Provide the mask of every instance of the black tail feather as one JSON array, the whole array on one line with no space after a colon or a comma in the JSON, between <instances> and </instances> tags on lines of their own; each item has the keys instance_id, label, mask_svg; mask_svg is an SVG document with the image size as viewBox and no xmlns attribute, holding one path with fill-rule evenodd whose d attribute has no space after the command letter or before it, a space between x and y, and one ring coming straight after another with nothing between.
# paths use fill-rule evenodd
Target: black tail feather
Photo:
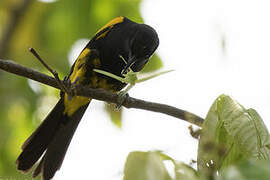
<instances>
[{"instance_id":1,"label":"black tail feather","mask_svg":"<svg viewBox=\"0 0 270 180\"><path fill-rule=\"evenodd\" d=\"M37 162L44 152L42 159L32 175L35 177L42 172L43 179L48 180L52 178L57 170L60 168L68 147L75 131L85 111L88 106L88 104L81 107L70 117L64 114L64 103L62 97L54 108L46 118L37 129L25 142L22 147L22 152L19 156L16 162L18 170L26 172Z\"/></svg>"},{"instance_id":2,"label":"black tail feather","mask_svg":"<svg viewBox=\"0 0 270 180\"><path fill-rule=\"evenodd\" d=\"M75 112L65 124L61 124L61 126L58 131L51 143L50 143L44 156L44 161L41 162L41 171L43 172L43 176L44 180L51 179L54 175L56 171L60 169L61 166L65 156L67 150L72 138L75 131L86 109L88 105L88 104L81 107Z\"/></svg>"},{"instance_id":3,"label":"black tail feather","mask_svg":"<svg viewBox=\"0 0 270 180\"><path fill-rule=\"evenodd\" d=\"M41 124L25 142L22 147L22 152L19 156L16 162L19 170L26 172L35 164L44 152L46 149L48 145L52 140L59 127L58 127L60 123L64 116L63 114L64 110L63 100L61 98L54 108L49 114L46 118Z\"/></svg>"}]
</instances>

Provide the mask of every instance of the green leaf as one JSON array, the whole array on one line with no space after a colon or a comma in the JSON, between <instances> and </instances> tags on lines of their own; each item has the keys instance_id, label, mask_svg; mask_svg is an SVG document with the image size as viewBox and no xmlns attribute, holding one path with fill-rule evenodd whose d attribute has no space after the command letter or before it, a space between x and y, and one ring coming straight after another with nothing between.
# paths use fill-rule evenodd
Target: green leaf
<instances>
[{"instance_id":1,"label":"green leaf","mask_svg":"<svg viewBox=\"0 0 270 180\"><path fill-rule=\"evenodd\" d=\"M214 103L211 107L204 122L198 148L198 167L199 171L209 174L214 172L214 171L222 169L241 160L252 158L257 160L262 159L269 159L270 154L269 145L269 134L267 129L262 120L255 110L251 109L247 110L237 102L228 96L222 94Z\"/></svg>"},{"instance_id":2,"label":"green leaf","mask_svg":"<svg viewBox=\"0 0 270 180\"><path fill-rule=\"evenodd\" d=\"M200 139L199 141L198 154L197 160L198 170L208 175L210 172L211 174L211 168L208 166L214 164L212 162L218 163L218 149L217 147L218 141L216 138L219 134L224 135L219 137L224 137L225 140L227 136L226 130L225 132L220 130L222 126L222 123L220 123L217 111L218 100L216 100L211 107L203 124Z\"/></svg>"},{"instance_id":3,"label":"green leaf","mask_svg":"<svg viewBox=\"0 0 270 180\"><path fill-rule=\"evenodd\" d=\"M157 54L155 53L149 61L145 66L141 72L143 73L147 73L152 72L158 70L162 67L163 67L163 64L161 60Z\"/></svg>"},{"instance_id":4,"label":"green leaf","mask_svg":"<svg viewBox=\"0 0 270 180\"><path fill-rule=\"evenodd\" d=\"M167 160L172 162L174 164L175 178L173 179L178 180L187 180L185 179L192 180L197 180L199 178L197 174L197 171L190 166L184 163L180 162L178 162L171 157L165 154L160 151L156 151L160 156L163 160Z\"/></svg>"},{"instance_id":5,"label":"green leaf","mask_svg":"<svg viewBox=\"0 0 270 180\"><path fill-rule=\"evenodd\" d=\"M182 163L178 163L176 164L175 165L175 180L198 180L199 178L197 174L197 171L193 169L193 168L186 164Z\"/></svg>"},{"instance_id":6,"label":"green leaf","mask_svg":"<svg viewBox=\"0 0 270 180\"><path fill-rule=\"evenodd\" d=\"M171 161L174 165L175 178L173 179L178 180L187 180L185 179L192 180L198 180L199 178L197 174L197 171L190 166L184 163L180 162L178 162L171 157L165 154L160 151L156 151L160 156L163 160Z\"/></svg>"},{"instance_id":7,"label":"green leaf","mask_svg":"<svg viewBox=\"0 0 270 180\"><path fill-rule=\"evenodd\" d=\"M171 180L171 178L168 173L163 163L163 159L160 155L159 152L144 152L134 151L136 152L131 152L128 156L125 164L124 173L124 180Z\"/></svg>"},{"instance_id":8,"label":"green leaf","mask_svg":"<svg viewBox=\"0 0 270 180\"><path fill-rule=\"evenodd\" d=\"M258 135L257 134L258 142L257 146L258 148L258 153L257 155L258 159L270 159L269 146L270 148L270 138L269 133L266 126L265 125L263 121L257 112L253 109L248 109L247 111L249 115L254 121L253 121L256 132Z\"/></svg>"},{"instance_id":9,"label":"green leaf","mask_svg":"<svg viewBox=\"0 0 270 180\"><path fill-rule=\"evenodd\" d=\"M270 161L244 161L246 162L239 163L239 164L228 167L226 170L222 171L220 177L216 179L221 180L269 180L270 178L270 170L269 172L270 166Z\"/></svg>"},{"instance_id":10,"label":"green leaf","mask_svg":"<svg viewBox=\"0 0 270 180\"><path fill-rule=\"evenodd\" d=\"M121 128L122 124L122 109L121 107L118 111L117 109L116 111L115 104L113 104L105 103L105 109L108 114L110 118L113 123L114 124L119 128Z\"/></svg>"}]
</instances>

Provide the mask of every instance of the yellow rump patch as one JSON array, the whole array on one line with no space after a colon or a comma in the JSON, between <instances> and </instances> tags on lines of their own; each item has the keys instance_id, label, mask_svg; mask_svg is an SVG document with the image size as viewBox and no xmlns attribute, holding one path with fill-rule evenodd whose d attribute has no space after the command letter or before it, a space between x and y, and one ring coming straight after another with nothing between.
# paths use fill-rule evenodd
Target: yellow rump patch
<instances>
[{"instance_id":1,"label":"yellow rump patch","mask_svg":"<svg viewBox=\"0 0 270 180\"><path fill-rule=\"evenodd\" d=\"M71 116L82 106L85 105L91 101L91 99L87 97L77 96L71 97L67 95L69 94L65 94L64 99L64 105L65 107L64 114L68 114L66 115Z\"/></svg>"},{"instance_id":2,"label":"yellow rump patch","mask_svg":"<svg viewBox=\"0 0 270 180\"><path fill-rule=\"evenodd\" d=\"M103 30L104 29L108 27L111 27L115 25L123 22L124 21L124 17L122 16L115 18L108 23L100 29L98 30L96 34Z\"/></svg>"}]
</instances>

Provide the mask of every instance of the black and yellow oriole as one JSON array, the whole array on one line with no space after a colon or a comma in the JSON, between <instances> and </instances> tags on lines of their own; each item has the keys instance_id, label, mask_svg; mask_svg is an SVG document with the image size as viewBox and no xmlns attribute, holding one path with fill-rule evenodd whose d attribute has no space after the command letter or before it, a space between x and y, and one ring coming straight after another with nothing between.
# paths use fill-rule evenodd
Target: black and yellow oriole
<instances>
[{"instance_id":1,"label":"black and yellow oriole","mask_svg":"<svg viewBox=\"0 0 270 180\"><path fill-rule=\"evenodd\" d=\"M132 21L125 17L118 17L112 20L98 31L82 51L73 65L69 74L66 80L72 85L81 85L93 88L102 88L116 93L126 86L126 84L93 71L93 69L98 69L109 72L118 76L123 77L123 72L130 68L136 73L142 69L159 45L159 39L155 30L151 27L145 24L139 24ZM35 177L41 173L44 180L48 180L52 178L57 170L59 170L63 161L66 152L75 131L81 119L91 100L90 98L78 96L71 96L62 92L60 99L53 109L41 124L23 144L21 153L16 161L18 170L26 172L31 169L34 164L42 157L32 176ZM123 58L128 61L124 63Z\"/></svg>"}]
</instances>

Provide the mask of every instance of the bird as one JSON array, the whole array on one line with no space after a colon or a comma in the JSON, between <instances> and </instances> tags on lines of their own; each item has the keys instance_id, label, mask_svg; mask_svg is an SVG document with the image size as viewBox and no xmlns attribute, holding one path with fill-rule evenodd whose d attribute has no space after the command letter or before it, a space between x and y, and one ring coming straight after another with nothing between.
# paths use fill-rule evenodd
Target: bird
<instances>
[{"instance_id":1,"label":"bird","mask_svg":"<svg viewBox=\"0 0 270 180\"><path fill-rule=\"evenodd\" d=\"M127 84L119 81L108 76L95 72L94 69L99 69L113 74L120 77L124 77L124 74L131 70L134 72L138 72L142 70L158 47L159 45L159 38L156 30L147 24L137 23L123 16L120 16L113 19L95 33L91 39L81 52L72 66L69 74L64 80L73 87L79 85L91 88L100 88L115 93L121 91ZM17 169L26 173L36 164L37 165L32 175L34 178L39 175L45 180L49 180L53 178L55 174L60 168L63 162L67 150L72 138L81 119L92 99L88 97L77 96L61 91L59 100L39 126L28 138L21 147L22 151L19 155L16 161Z\"/></svg>"}]
</instances>

